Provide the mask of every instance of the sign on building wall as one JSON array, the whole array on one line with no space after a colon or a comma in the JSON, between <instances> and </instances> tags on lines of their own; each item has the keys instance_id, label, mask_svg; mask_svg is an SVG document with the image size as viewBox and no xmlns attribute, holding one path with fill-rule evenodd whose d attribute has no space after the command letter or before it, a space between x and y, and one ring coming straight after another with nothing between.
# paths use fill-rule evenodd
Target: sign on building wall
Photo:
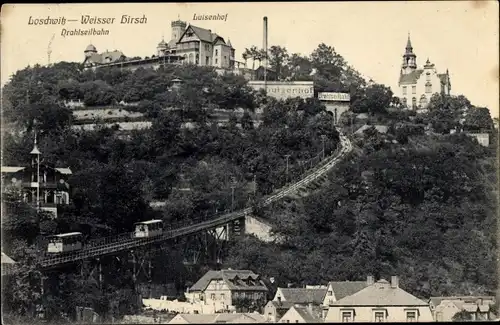
<instances>
[{"instance_id":1,"label":"sign on building wall","mask_svg":"<svg viewBox=\"0 0 500 325\"><path fill-rule=\"evenodd\" d=\"M326 92L322 92L318 93L318 99L324 101L334 101L349 102L350 100L350 94L348 93L327 92Z\"/></svg>"},{"instance_id":2,"label":"sign on building wall","mask_svg":"<svg viewBox=\"0 0 500 325\"><path fill-rule=\"evenodd\" d=\"M249 86L256 90L258 90L266 88L267 94L268 96L273 97L277 99L282 99L299 97L302 98L314 98L314 84L312 81L292 82L286 82L268 81L265 88L264 81L250 81Z\"/></svg>"}]
</instances>

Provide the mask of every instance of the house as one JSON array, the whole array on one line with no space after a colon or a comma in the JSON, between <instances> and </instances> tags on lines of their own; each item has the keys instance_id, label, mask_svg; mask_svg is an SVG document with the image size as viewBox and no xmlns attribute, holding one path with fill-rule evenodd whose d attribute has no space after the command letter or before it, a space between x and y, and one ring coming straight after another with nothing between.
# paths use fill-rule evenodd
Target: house
<instances>
[{"instance_id":1,"label":"house","mask_svg":"<svg viewBox=\"0 0 500 325\"><path fill-rule=\"evenodd\" d=\"M273 323L277 322L287 313L290 308L294 306L294 303L290 302L270 301L265 305L264 310L264 316L266 317L266 321L269 322Z\"/></svg>"},{"instance_id":2,"label":"house","mask_svg":"<svg viewBox=\"0 0 500 325\"><path fill-rule=\"evenodd\" d=\"M327 290L322 303L323 307L323 311L322 315L323 319L325 318L328 310L329 305L338 300L342 299L355 293L361 290L374 283L373 276L368 276L366 281L333 281L328 283Z\"/></svg>"},{"instance_id":3,"label":"house","mask_svg":"<svg viewBox=\"0 0 500 325\"><path fill-rule=\"evenodd\" d=\"M265 321L264 317L257 313L221 313L217 314L177 314L168 324L202 324L225 323L230 323L234 324L241 323L264 323Z\"/></svg>"},{"instance_id":4,"label":"house","mask_svg":"<svg viewBox=\"0 0 500 325\"><path fill-rule=\"evenodd\" d=\"M249 270L236 270L229 269L217 271L209 271L196 282L185 295L193 303L203 302L211 305L216 306L216 310L227 310L232 306L236 306L241 299L248 299L256 305L264 305L268 289L260 277L260 276Z\"/></svg>"},{"instance_id":5,"label":"house","mask_svg":"<svg viewBox=\"0 0 500 325\"><path fill-rule=\"evenodd\" d=\"M47 163L42 163L40 158L41 154L37 146L35 138L34 148L31 152L31 164L27 166L2 166L1 171L3 190L4 194L9 193L34 207L38 207L42 210L50 212L57 218L57 208L61 205L67 205L70 203L69 196L69 187L68 180L72 172L69 168L59 168Z\"/></svg>"},{"instance_id":6,"label":"house","mask_svg":"<svg viewBox=\"0 0 500 325\"><path fill-rule=\"evenodd\" d=\"M398 84L400 93L399 97L403 106L415 110L419 108L426 108L433 94L440 93L449 95L451 88L450 76L448 70L444 73L438 73L434 65L428 58L422 70L417 68L416 55L413 50L409 34L399 78Z\"/></svg>"},{"instance_id":7,"label":"house","mask_svg":"<svg viewBox=\"0 0 500 325\"><path fill-rule=\"evenodd\" d=\"M311 304L307 306L302 306L296 305L291 307L283 316L279 321L281 323L322 323L323 321L320 315L321 313L320 308Z\"/></svg>"},{"instance_id":8,"label":"house","mask_svg":"<svg viewBox=\"0 0 500 325\"><path fill-rule=\"evenodd\" d=\"M361 135L362 136L366 130L371 129L369 128L374 127L376 131L382 134L386 134L388 131L388 126L384 125L370 125L366 124L362 126L353 134L357 135Z\"/></svg>"},{"instance_id":9,"label":"house","mask_svg":"<svg viewBox=\"0 0 500 325\"><path fill-rule=\"evenodd\" d=\"M286 312L293 306L305 306L312 305L316 307L321 306L326 293L326 288L318 287L320 288L278 288L272 301L269 301L264 308L264 314L270 322L276 322L283 317Z\"/></svg>"},{"instance_id":10,"label":"house","mask_svg":"<svg viewBox=\"0 0 500 325\"><path fill-rule=\"evenodd\" d=\"M299 288L277 288L277 290L273 301L278 302L287 302L295 304L303 305L307 305L311 303L318 306L322 304L326 293L328 289L321 288L317 289Z\"/></svg>"},{"instance_id":11,"label":"house","mask_svg":"<svg viewBox=\"0 0 500 325\"><path fill-rule=\"evenodd\" d=\"M448 322L453 320L453 316L459 312L464 311L468 312L470 315L472 320L492 320L494 316L490 311L490 307L495 304L495 296L452 296L450 297L431 297L429 301L431 310L435 321L441 322L443 321Z\"/></svg>"},{"instance_id":12,"label":"house","mask_svg":"<svg viewBox=\"0 0 500 325\"><path fill-rule=\"evenodd\" d=\"M380 280L351 295L345 297L330 304L325 320L325 322L428 322L433 321L433 319L429 303L423 301L400 288L398 277L393 276L390 283L383 279Z\"/></svg>"},{"instance_id":13,"label":"house","mask_svg":"<svg viewBox=\"0 0 500 325\"><path fill-rule=\"evenodd\" d=\"M468 136L476 139L479 144L485 147L488 147L489 145L489 134L487 133L473 133L467 132L469 133L464 133Z\"/></svg>"}]
</instances>

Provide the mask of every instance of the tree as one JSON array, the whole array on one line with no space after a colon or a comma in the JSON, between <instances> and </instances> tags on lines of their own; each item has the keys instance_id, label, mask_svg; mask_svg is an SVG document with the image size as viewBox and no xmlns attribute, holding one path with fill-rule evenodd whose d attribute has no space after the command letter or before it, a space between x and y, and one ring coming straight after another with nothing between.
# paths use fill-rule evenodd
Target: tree
<instances>
[{"instance_id":1,"label":"tree","mask_svg":"<svg viewBox=\"0 0 500 325\"><path fill-rule=\"evenodd\" d=\"M283 70L286 65L288 64L288 60L289 56L286 48L279 46L271 46L269 50L269 60L270 68L276 71L277 76L278 80L283 80L286 76Z\"/></svg>"},{"instance_id":2,"label":"tree","mask_svg":"<svg viewBox=\"0 0 500 325\"><path fill-rule=\"evenodd\" d=\"M494 128L493 120L491 118L489 109L485 107L473 107L468 111L463 124L464 129L468 131L473 131L477 132L483 130L492 131Z\"/></svg>"},{"instance_id":3,"label":"tree","mask_svg":"<svg viewBox=\"0 0 500 325\"><path fill-rule=\"evenodd\" d=\"M379 84L375 84L370 86L365 89L360 91L356 94L352 100L353 111L357 113L370 113L372 116L376 113L385 113L391 102L393 98L393 94L390 88Z\"/></svg>"},{"instance_id":4,"label":"tree","mask_svg":"<svg viewBox=\"0 0 500 325\"><path fill-rule=\"evenodd\" d=\"M464 310L458 312L452 317L452 321L454 322L458 322L471 321L472 319L470 313Z\"/></svg>"}]
</instances>

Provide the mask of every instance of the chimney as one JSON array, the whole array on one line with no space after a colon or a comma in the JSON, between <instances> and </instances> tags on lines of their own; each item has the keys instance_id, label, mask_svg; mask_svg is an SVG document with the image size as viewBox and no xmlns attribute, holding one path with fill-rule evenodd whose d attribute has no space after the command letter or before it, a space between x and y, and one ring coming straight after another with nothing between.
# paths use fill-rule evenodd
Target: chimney
<instances>
[{"instance_id":1,"label":"chimney","mask_svg":"<svg viewBox=\"0 0 500 325\"><path fill-rule=\"evenodd\" d=\"M292 288L293 286L293 284L292 283L288 283L287 286L287 288Z\"/></svg>"},{"instance_id":2,"label":"chimney","mask_svg":"<svg viewBox=\"0 0 500 325\"><path fill-rule=\"evenodd\" d=\"M399 281L397 276L391 276L391 288L398 288L399 286Z\"/></svg>"},{"instance_id":3,"label":"chimney","mask_svg":"<svg viewBox=\"0 0 500 325\"><path fill-rule=\"evenodd\" d=\"M374 277L370 275L368 276L367 277L367 285L369 286L374 284Z\"/></svg>"},{"instance_id":4,"label":"chimney","mask_svg":"<svg viewBox=\"0 0 500 325\"><path fill-rule=\"evenodd\" d=\"M266 53L267 53L268 47L268 21L267 17L264 17L263 20L263 48L265 52ZM267 67L267 59L264 59L263 62L264 67Z\"/></svg>"},{"instance_id":5,"label":"chimney","mask_svg":"<svg viewBox=\"0 0 500 325\"><path fill-rule=\"evenodd\" d=\"M308 304L307 308L310 314L312 315L313 313L313 305L312 303L308 303Z\"/></svg>"}]
</instances>

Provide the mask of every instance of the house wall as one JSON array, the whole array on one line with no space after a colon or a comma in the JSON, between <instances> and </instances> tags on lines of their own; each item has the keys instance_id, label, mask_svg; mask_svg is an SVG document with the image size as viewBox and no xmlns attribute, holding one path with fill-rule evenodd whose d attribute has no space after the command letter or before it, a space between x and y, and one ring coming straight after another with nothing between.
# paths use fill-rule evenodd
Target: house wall
<instances>
[{"instance_id":1,"label":"house wall","mask_svg":"<svg viewBox=\"0 0 500 325\"><path fill-rule=\"evenodd\" d=\"M274 98L279 99L293 98L297 97L306 98L314 98L314 83L311 81L282 82L274 81L267 81L266 83L267 95ZM247 84L257 91L264 88L264 81L251 81Z\"/></svg>"},{"instance_id":2,"label":"house wall","mask_svg":"<svg viewBox=\"0 0 500 325\"><path fill-rule=\"evenodd\" d=\"M228 309L232 304L232 300L231 291L227 285L224 280L212 280L208 285L203 294L206 305L214 305L216 310L223 309Z\"/></svg>"},{"instance_id":3,"label":"house wall","mask_svg":"<svg viewBox=\"0 0 500 325\"><path fill-rule=\"evenodd\" d=\"M424 96L426 100L426 104L421 107L426 108L433 94L437 93L441 93L441 83L440 79L437 74L437 70L434 68L429 69L425 69L415 84L404 84L400 85L399 90L399 96L402 103L404 98L406 100L408 108L412 109L412 101L415 97L417 102L417 107L420 107L421 101L421 97ZM427 82L430 82L432 86L431 92L427 93L425 86ZM415 95L413 92L411 87L416 86ZM406 94L404 94L404 87L406 87ZM427 73L429 73L429 77L427 77ZM444 91L447 93L447 90Z\"/></svg>"},{"instance_id":4,"label":"house wall","mask_svg":"<svg viewBox=\"0 0 500 325\"><path fill-rule=\"evenodd\" d=\"M387 312L386 317L386 322L406 322L406 310L411 309L418 310L417 316L418 314L417 322L433 322L433 317L429 306L420 306L416 307L410 306L364 306L360 307L356 306L355 307L345 306L331 306L329 309L324 322L342 322L342 311L354 310L354 322L374 322L374 309L384 308Z\"/></svg>"},{"instance_id":5,"label":"house wall","mask_svg":"<svg viewBox=\"0 0 500 325\"><path fill-rule=\"evenodd\" d=\"M487 147L489 146L489 134L487 133L467 133L467 135L474 138L478 141L480 145Z\"/></svg>"},{"instance_id":6,"label":"house wall","mask_svg":"<svg viewBox=\"0 0 500 325\"><path fill-rule=\"evenodd\" d=\"M348 111L350 107L350 103L348 102L332 101L321 101L325 106L327 111L332 113L334 118L334 122L336 126L339 123L340 117L344 112Z\"/></svg>"},{"instance_id":7,"label":"house wall","mask_svg":"<svg viewBox=\"0 0 500 325\"><path fill-rule=\"evenodd\" d=\"M287 311L279 321L281 323L306 323L306 322L298 312L292 307Z\"/></svg>"},{"instance_id":8,"label":"house wall","mask_svg":"<svg viewBox=\"0 0 500 325\"><path fill-rule=\"evenodd\" d=\"M333 291L333 289L331 285L328 285L326 294L323 302L323 306L327 306L337 300Z\"/></svg>"},{"instance_id":9,"label":"house wall","mask_svg":"<svg viewBox=\"0 0 500 325\"><path fill-rule=\"evenodd\" d=\"M173 312L191 314L197 313L202 314L212 314L221 309L222 305L210 305L200 301L196 302L180 302L176 300L171 301L167 300L157 299L143 299L142 302L145 306L158 311L167 310Z\"/></svg>"},{"instance_id":10,"label":"house wall","mask_svg":"<svg viewBox=\"0 0 500 325\"><path fill-rule=\"evenodd\" d=\"M268 322L277 322L278 320L276 307L272 303L268 302L264 308L264 316Z\"/></svg>"},{"instance_id":11,"label":"house wall","mask_svg":"<svg viewBox=\"0 0 500 325\"><path fill-rule=\"evenodd\" d=\"M274 236L271 235L271 230L272 228L270 224L266 223L255 218L251 216L245 216L245 234L251 234L255 236L262 241L266 242L270 242L274 240Z\"/></svg>"},{"instance_id":12,"label":"house wall","mask_svg":"<svg viewBox=\"0 0 500 325\"><path fill-rule=\"evenodd\" d=\"M440 305L437 306L433 312L433 317L435 321L445 321L447 322L452 321L453 316L461 310L452 302L450 301L442 301Z\"/></svg>"}]
</instances>

